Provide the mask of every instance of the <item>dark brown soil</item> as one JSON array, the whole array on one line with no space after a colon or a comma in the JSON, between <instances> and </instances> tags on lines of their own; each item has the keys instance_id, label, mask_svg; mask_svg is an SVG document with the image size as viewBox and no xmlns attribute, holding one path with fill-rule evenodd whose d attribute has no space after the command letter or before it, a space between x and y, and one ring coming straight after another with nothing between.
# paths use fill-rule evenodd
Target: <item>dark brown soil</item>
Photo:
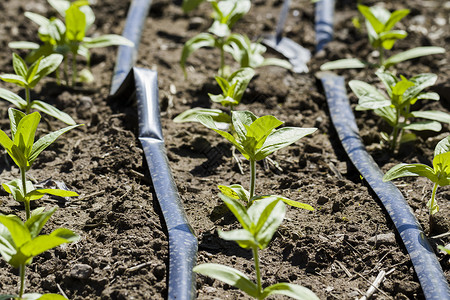
<instances>
[{"instance_id":1,"label":"dark brown soil","mask_svg":"<svg viewBox=\"0 0 450 300\"><path fill-rule=\"evenodd\" d=\"M362 296L380 271L393 269L375 294L377 299L423 299L423 295L409 257L388 216L374 194L350 163L342 148L330 121L325 98L314 74L325 61L346 57L375 58L367 45L366 35L353 27L351 19L358 15L354 1L337 1L335 40L323 51L312 58L309 74L297 74L275 67L259 68L238 109L251 111L259 116L273 114L289 126L318 127L316 133L271 156L281 166L282 172L270 165L257 164L257 193L279 194L314 206L316 210L311 212L290 208L285 220L267 249L261 252L264 286L282 281L300 284L312 289L322 299L354 299ZM81 196L68 202L48 198L35 202L35 206L61 206L46 226L45 233L60 226L69 227L81 235L80 241L45 253L34 260L27 273L27 292L63 292L71 299L161 299L167 296L168 246L165 226L147 173L138 139L135 108L108 100L109 86L116 57L115 48L93 50L92 67L96 82L73 89L58 87L51 78L36 89L34 97L46 100L70 114L83 126L64 135L37 159L30 174L37 182L50 178L64 182ZM242 158L245 175L241 175L231 156L230 145L213 132L197 124L175 124L172 119L187 108L211 106L206 93L219 91L213 78L218 68L218 52L213 49L201 49L188 59L188 79L184 78L178 63L184 41L209 27L209 11L207 3L188 15L169 0L154 0L143 34L137 66L158 70L162 122L168 157L187 215L199 241L198 263L213 262L235 267L253 276L251 253L219 238L216 230L236 227L236 221L217 197L217 185L237 183L248 186L248 163ZM447 1L408 1L412 11L399 27L409 31L410 35L395 46L396 52L418 46L432 45L446 47L447 54L418 59L398 66L399 72L407 77L426 72L435 72L440 76L435 89L443 99L438 103L424 103L424 107L450 111L449 27L450 8ZM403 148L397 156L391 156L379 146L382 122L369 113L358 113L357 117L364 141L384 171L400 161L430 163L435 144L449 133L447 125L441 133L423 133L414 145ZM0 31L1 35L0 72L13 72L8 41L35 40L37 27L24 17L24 11L33 11L49 17L54 14L44 0L30 2L5 0L0 3ZM252 39L273 32L282 0L259 0L254 2L250 13L235 25L236 31L248 34ZM314 7L306 1L292 1L291 13L285 28L285 35L314 51ZM121 33L130 1L104 0L92 4L97 20L91 34ZM431 183L422 178L409 178L396 182L427 232L427 212L425 204L431 194ZM241 292L221 282L200 276L196 279L198 299L245 299ZM438 198L441 208L437 231L431 235L449 232L450 222L448 218L450 188L438 188ZM17 292L18 272L0 260L0 293ZM22 208L4 191L0 191L0 213L23 215ZM5 154L1 159L0 181L5 182L17 177L19 171ZM356 78L370 82L376 81L371 70L349 70L338 72L348 79ZM6 102L0 102L1 128L9 133ZM39 134L65 126L48 118L49 124L41 123ZM450 279L449 258L438 255L446 275ZM448 244L448 238L432 240L433 244ZM405 7L397 3L386 5L390 9ZM1 87L23 92L3 82ZM84 277L79 269L88 271ZM375 1L362 1L370 5ZM268 56L278 55L269 51Z\"/></svg>"}]
</instances>

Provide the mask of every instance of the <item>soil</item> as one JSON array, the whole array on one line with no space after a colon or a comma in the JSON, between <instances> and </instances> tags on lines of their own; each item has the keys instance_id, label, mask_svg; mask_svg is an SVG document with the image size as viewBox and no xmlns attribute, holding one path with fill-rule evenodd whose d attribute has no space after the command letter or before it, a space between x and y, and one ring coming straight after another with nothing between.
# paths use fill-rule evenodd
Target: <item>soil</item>
<instances>
[{"instance_id":1,"label":"soil","mask_svg":"<svg viewBox=\"0 0 450 300\"><path fill-rule=\"evenodd\" d=\"M280 170L269 164L257 164L257 193L278 194L312 205L316 210L312 212L289 208L286 218L267 249L261 251L261 264L264 286L279 282L291 282L311 288L321 299L354 299L362 296L381 270L391 271L374 295L378 299L424 299L423 294L408 255L391 221L379 201L349 161L331 124L323 91L314 74L325 61L347 57L376 59L376 54L368 46L366 34L352 26L352 18L358 16L354 1L338 1L336 8L335 39L323 51L314 55L309 65L311 73L299 75L277 67L261 67L250 84L238 109L251 111L259 116L270 114L285 122L285 126L318 127L318 132L270 156L279 164ZM50 179L63 182L81 196L67 201L47 197L33 203L34 207L60 206L45 228L44 234L58 227L69 227L81 236L80 241L47 252L37 257L27 270L27 292L64 293L71 299L162 299L167 296L168 260L168 242L165 225L149 179L138 139L135 108L108 99L109 87L116 57L115 47L93 50L91 63L96 82L70 88L58 86L52 77L36 88L32 97L43 99L70 114L78 123L86 124L65 134L39 156L30 172L30 178L38 182ZM188 58L188 79L184 78L178 63L184 42L210 26L208 3L187 15L175 4L168 0L154 0L143 34L136 66L158 70L162 123L168 157L186 213L199 241L198 263L213 262L232 266L253 276L251 253L217 237L217 229L226 230L237 227L236 221L217 197L217 185L238 183L247 187L249 166L242 156L243 176L232 158L230 145L213 132L197 124L176 124L171 119L191 107L212 107L206 93L219 93L214 78L218 67L219 53L213 49L201 49ZM410 36L396 44L394 53L417 46L435 45L446 48L448 54L431 56L400 64L398 70L407 77L426 72L437 73L439 78L434 90L441 95L441 102L423 102L423 108L450 111L449 31L450 15L449 1L408 1L412 13L397 27L408 30ZM420 162L430 164L435 144L448 134L448 125L439 133L424 132L417 141L402 148L398 154L392 156L380 146L380 131L386 126L371 113L358 113L357 118L363 140L384 172L398 162ZM0 4L0 44L0 71L13 73L9 42L20 40L37 41L36 26L23 17L26 10L50 17L55 14L45 1L4 0ZM436 232L429 233L425 204L431 193L431 183L423 178L407 178L396 182L427 233L432 236L449 231L450 223L448 219L450 188L438 188L438 198L441 207ZM278 0L254 0L251 12L236 24L235 30L254 39L273 33L282 2ZM314 52L314 10L308 1L293 1L284 34ZM91 1L97 19L90 34L121 33L130 1ZM246 299L241 292L216 280L197 276L197 295L198 299ZM19 273L0 260L0 292L16 293ZM23 209L3 189L0 193L0 213L24 215ZM0 166L0 181L5 182L18 177L18 168L3 154ZM345 77L377 82L372 70L347 70L338 72ZM38 129L39 136L65 125L47 117ZM10 134L7 113L8 103L0 102L1 128ZM437 253L446 276L450 278L449 258ZM387 9L405 8L406 4L388 2ZM450 243L447 237L431 240L433 245ZM21 90L3 82L1 86L23 94ZM266 56L280 57L277 53L269 51ZM350 94L352 105L358 100ZM231 58L226 62L236 68ZM369 6L375 1L362 1Z\"/></svg>"}]
</instances>

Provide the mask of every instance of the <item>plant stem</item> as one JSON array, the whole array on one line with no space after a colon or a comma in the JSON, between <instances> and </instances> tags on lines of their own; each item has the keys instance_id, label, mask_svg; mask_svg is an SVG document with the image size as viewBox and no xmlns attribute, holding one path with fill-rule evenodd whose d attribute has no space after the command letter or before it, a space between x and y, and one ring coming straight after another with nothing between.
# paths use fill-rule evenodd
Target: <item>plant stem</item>
<instances>
[{"instance_id":1,"label":"plant stem","mask_svg":"<svg viewBox=\"0 0 450 300\"><path fill-rule=\"evenodd\" d=\"M224 58L224 54L223 41L221 41L220 44L221 45L220 50L220 62L219 75L220 77L224 77L224 71L225 65Z\"/></svg>"},{"instance_id":2,"label":"plant stem","mask_svg":"<svg viewBox=\"0 0 450 300\"><path fill-rule=\"evenodd\" d=\"M260 296L262 293L261 275L260 271L259 260L258 248L257 247L253 247L252 250L253 250L254 266L255 264L256 277L257 281L258 293Z\"/></svg>"},{"instance_id":3,"label":"plant stem","mask_svg":"<svg viewBox=\"0 0 450 300\"><path fill-rule=\"evenodd\" d=\"M256 162L254 159L250 159L250 200L254 197L255 193L256 172ZM251 203L250 201L249 204Z\"/></svg>"},{"instance_id":4,"label":"plant stem","mask_svg":"<svg viewBox=\"0 0 450 300\"><path fill-rule=\"evenodd\" d=\"M26 114L28 115L30 112L30 101L31 103L30 98L31 98L30 95L30 89L29 87L25 87L26 95L26 100L27 104L26 109Z\"/></svg>"},{"instance_id":5,"label":"plant stem","mask_svg":"<svg viewBox=\"0 0 450 300\"><path fill-rule=\"evenodd\" d=\"M435 183L433 187L432 194L430 201L429 210L429 219L430 233L432 233L434 229L434 218L432 212L436 202L435 198L438 185L438 183Z\"/></svg>"},{"instance_id":6,"label":"plant stem","mask_svg":"<svg viewBox=\"0 0 450 300\"><path fill-rule=\"evenodd\" d=\"M77 52L73 53L72 58L72 80L71 84L73 88L74 87L76 82L77 77L77 73L76 58L76 53Z\"/></svg>"},{"instance_id":7,"label":"plant stem","mask_svg":"<svg viewBox=\"0 0 450 300\"><path fill-rule=\"evenodd\" d=\"M20 267L20 284L19 295L19 299L23 299L22 298L24 292L25 284L25 274L26 268L25 264L21 264Z\"/></svg>"},{"instance_id":8,"label":"plant stem","mask_svg":"<svg viewBox=\"0 0 450 300\"><path fill-rule=\"evenodd\" d=\"M30 204L29 202L25 197L27 193L26 188L26 173L25 168L20 168L21 177L22 181L22 188L23 192L25 209L26 213L26 219L27 221L30 217Z\"/></svg>"},{"instance_id":9,"label":"plant stem","mask_svg":"<svg viewBox=\"0 0 450 300\"><path fill-rule=\"evenodd\" d=\"M398 109L396 109L396 121L394 125L393 131L391 135L392 135L391 147L390 148L394 153L397 146L397 142L399 131L399 115L400 113Z\"/></svg>"}]
</instances>

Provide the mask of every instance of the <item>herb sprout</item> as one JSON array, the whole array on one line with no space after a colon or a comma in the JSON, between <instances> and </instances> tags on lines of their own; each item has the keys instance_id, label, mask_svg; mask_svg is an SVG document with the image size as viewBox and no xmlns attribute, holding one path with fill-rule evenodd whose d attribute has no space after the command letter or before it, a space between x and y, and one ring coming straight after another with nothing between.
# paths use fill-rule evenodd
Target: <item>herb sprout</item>
<instances>
[{"instance_id":1,"label":"herb sprout","mask_svg":"<svg viewBox=\"0 0 450 300\"><path fill-rule=\"evenodd\" d=\"M410 10L407 9L397 10L392 13L380 6L376 6L368 7L364 5L358 5L358 9L364 17L370 44L374 49L378 51L379 55L378 67L382 67L382 69L386 69L399 63L411 59L434 54L440 54L445 53L445 49L440 47L419 47L407 50L389 57L385 60L385 50L391 50L397 40L403 39L407 36L407 32L403 30L393 30L393 27L402 19L409 14ZM354 58L349 59L344 59L328 62L324 64L319 68L322 70L342 69L353 68L363 68L370 63Z\"/></svg>"},{"instance_id":2,"label":"herb sprout","mask_svg":"<svg viewBox=\"0 0 450 300\"><path fill-rule=\"evenodd\" d=\"M383 181L389 181L397 178L409 176L424 176L431 180L434 184L431 197L427 204L429 212L430 233L432 231L434 223L433 216L435 214L440 210L436 200L436 192L438 186L446 186L450 184L450 135L439 142L435 148L433 162L433 168L424 164L409 164L401 163L391 168L383 177Z\"/></svg>"},{"instance_id":3,"label":"herb sprout","mask_svg":"<svg viewBox=\"0 0 450 300\"><path fill-rule=\"evenodd\" d=\"M390 134L382 133L382 138L389 143L391 151L395 151L397 144L415 140L416 137L414 133L404 134L404 130L424 131L423 130L439 131L443 128L439 122L450 123L450 115L444 112L438 111L412 111L412 106L419 100L430 100L439 101L439 95L434 92L423 92L424 89L433 85L437 79L437 75L428 73L420 74L408 80L403 76L397 77L391 73L378 71L376 74L385 86L388 96L387 98L384 93L373 86L358 80L353 80L349 82L349 86L360 100L355 110L372 110L386 121L393 129ZM410 118L418 118L425 119L428 121L411 122Z\"/></svg>"},{"instance_id":4,"label":"herb sprout","mask_svg":"<svg viewBox=\"0 0 450 300\"><path fill-rule=\"evenodd\" d=\"M30 219L30 201L40 199L43 195L48 194L65 197L78 196L78 193L56 189L35 189L31 182L26 179L26 173L40 153L56 140L62 134L80 125L69 126L41 137L38 141L34 142L35 133L40 120L40 114L36 112L27 115L15 109L9 108L8 112L9 114L12 139L10 139L4 131L0 130L0 145L4 148L15 163L19 167L21 178L16 180L11 181L2 185L8 193L12 194L15 200L24 203L26 214L26 219Z\"/></svg>"}]
</instances>

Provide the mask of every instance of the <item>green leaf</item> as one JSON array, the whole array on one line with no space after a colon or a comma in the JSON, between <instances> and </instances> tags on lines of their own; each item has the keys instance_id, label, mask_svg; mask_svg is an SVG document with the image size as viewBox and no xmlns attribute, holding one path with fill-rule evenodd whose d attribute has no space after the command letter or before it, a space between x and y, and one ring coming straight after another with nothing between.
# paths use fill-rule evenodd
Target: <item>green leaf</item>
<instances>
[{"instance_id":1,"label":"green leaf","mask_svg":"<svg viewBox=\"0 0 450 300\"><path fill-rule=\"evenodd\" d=\"M387 106L375 110L374 112L379 116L383 118L389 125L393 127L396 126L397 121L396 118L396 109L393 108L389 106Z\"/></svg>"},{"instance_id":2,"label":"green leaf","mask_svg":"<svg viewBox=\"0 0 450 300\"><path fill-rule=\"evenodd\" d=\"M2 74L1 76L0 74L0 79L6 82L12 83L22 87L26 87L28 86L28 82L21 76L13 74Z\"/></svg>"},{"instance_id":3,"label":"green leaf","mask_svg":"<svg viewBox=\"0 0 450 300\"><path fill-rule=\"evenodd\" d=\"M280 196L276 196L282 201L286 204L291 206L311 211L314 211L314 208L310 205L296 201Z\"/></svg>"},{"instance_id":4,"label":"green leaf","mask_svg":"<svg viewBox=\"0 0 450 300\"><path fill-rule=\"evenodd\" d=\"M13 67L16 74L21 77L26 78L27 74L28 68L25 62L20 56L15 53L13 53L13 60L12 58L13 63Z\"/></svg>"},{"instance_id":5,"label":"green leaf","mask_svg":"<svg viewBox=\"0 0 450 300\"><path fill-rule=\"evenodd\" d=\"M52 54L48 56L43 58L42 58L36 71L36 73L33 77L30 83L30 87L32 88L44 77L55 71L59 66L63 60L64 56L60 54Z\"/></svg>"},{"instance_id":6,"label":"green leaf","mask_svg":"<svg viewBox=\"0 0 450 300\"><path fill-rule=\"evenodd\" d=\"M318 128L305 128L289 127L285 127L270 133L261 148L257 152L255 158L256 160L260 160L266 157L272 153L293 143L305 136L314 133Z\"/></svg>"},{"instance_id":7,"label":"green leaf","mask_svg":"<svg viewBox=\"0 0 450 300\"><path fill-rule=\"evenodd\" d=\"M250 81L253 77L255 73L255 71L251 68L240 68L229 77L229 79L230 85L234 85L235 87L233 91L232 98L239 103Z\"/></svg>"},{"instance_id":8,"label":"green leaf","mask_svg":"<svg viewBox=\"0 0 450 300\"><path fill-rule=\"evenodd\" d=\"M112 34L107 34L98 37L92 38L84 38L83 41L83 45L89 49L92 48L97 48L104 47L121 45L130 47L134 47L134 43L129 40L126 38L120 35Z\"/></svg>"},{"instance_id":9,"label":"green leaf","mask_svg":"<svg viewBox=\"0 0 450 300\"><path fill-rule=\"evenodd\" d=\"M187 41L184 45L182 51L180 62L180 64L186 76L185 65L188 57L194 52L199 49L203 47L214 47L216 42L215 38L212 34L206 33L200 33Z\"/></svg>"},{"instance_id":10,"label":"green leaf","mask_svg":"<svg viewBox=\"0 0 450 300\"><path fill-rule=\"evenodd\" d=\"M210 115L213 120L214 121L220 123L231 123L231 118L229 115L222 111L218 109L198 108L195 108L184 111L173 119L173 121L177 123L192 122L199 122L197 118L197 116L202 115Z\"/></svg>"},{"instance_id":11,"label":"green leaf","mask_svg":"<svg viewBox=\"0 0 450 300\"><path fill-rule=\"evenodd\" d=\"M48 3L63 17L65 17L65 13L66 11L70 6L71 2L68 0L47 0Z\"/></svg>"},{"instance_id":12,"label":"green leaf","mask_svg":"<svg viewBox=\"0 0 450 300\"><path fill-rule=\"evenodd\" d=\"M246 249L250 249L258 246L258 242L256 241L254 237L248 230L244 229L236 229L234 230L228 231L224 231L218 230L218 233L219 237L225 240L237 242L240 247Z\"/></svg>"},{"instance_id":13,"label":"green leaf","mask_svg":"<svg viewBox=\"0 0 450 300\"><path fill-rule=\"evenodd\" d=\"M421 164L408 164L402 163L397 165L396 165L389 170L383 177L384 182L392 180L397 178L411 176L422 176L426 177L432 181L432 182L436 182L438 178L435 174L433 169L427 165Z\"/></svg>"},{"instance_id":14,"label":"green leaf","mask_svg":"<svg viewBox=\"0 0 450 300\"><path fill-rule=\"evenodd\" d=\"M266 248L268 244L271 240L276 231L283 221L285 216L286 208L285 204L276 196L272 196L262 200L254 201L252 205L248 210L248 214L252 220L256 225L254 229L252 230L256 240L260 249Z\"/></svg>"},{"instance_id":15,"label":"green leaf","mask_svg":"<svg viewBox=\"0 0 450 300\"><path fill-rule=\"evenodd\" d=\"M239 289L249 295L249 296L257 298L259 295L258 287L247 276L241 272L235 269L225 266L218 264L214 264L211 263L207 264L196 265L193 269L194 272L222 281Z\"/></svg>"},{"instance_id":16,"label":"green leaf","mask_svg":"<svg viewBox=\"0 0 450 300\"><path fill-rule=\"evenodd\" d=\"M365 109L376 109L391 105L391 101L386 99L386 98L381 92L371 85L365 82L357 80L350 80L349 85L354 94L359 98L359 106L358 110Z\"/></svg>"},{"instance_id":17,"label":"green leaf","mask_svg":"<svg viewBox=\"0 0 450 300\"><path fill-rule=\"evenodd\" d=\"M59 189L36 189L26 194L26 196L30 199L28 200L36 200L41 198L46 194L62 197L70 197L79 196L76 192Z\"/></svg>"},{"instance_id":18,"label":"green leaf","mask_svg":"<svg viewBox=\"0 0 450 300\"><path fill-rule=\"evenodd\" d=\"M440 47L433 47L429 46L431 47L419 47L408 50L397 54L392 56L385 60L383 64L384 68L388 68L401 62L411 59L429 55L436 54L440 54L445 53L445 49Z\"/></svg>"},{"instance_id":19,"label":"green leaf","mask_svg":"<svg viewBox=\"0 0 450 300\"><path fill-rule=\"evenodd\" d=\"M85 14L81 11L77 5L71 5L66 11L65 21L66 27L66 38L70 41L77 42L81 42L85 36L86 22L86 18Z\"/></svg>"},{"instance_id":20,"label":"green leaf","mask_svg":"<svg viewBox=\"0 0 450 300\"><path fill-rule=\"evenodd\" d=\"M8 230L15 245L14 246L15 248L19 248L31 240L31 236L29 231L24 225L20 218L14 215L0 215L0 223L4 225Z\"/></svg>"},{"instance_id":21,"label":"green leaf","mask_svg":"<svg viewBox=\"0 0 450 300\"><path fill-rule=\"evenodd\" d=\"M8 90L1 88L0 89L0 98L1 98L11 103L15 106L20 109L25 109L27 104L25 100L16 94Z\"/></svg>"},{"instance_id":22,"label":"green leaf","mask_svg":"<svg viewBox=\"0 0 450 300\"><path fill-rule=\"evenodd\" d=\"M79 126L82 126L82 124L78 125L72 125L48 134L42 137L33 145L29 158L30 164L36 159L38 155L57 139L59 136L68 131Z\"/></svg>"},{"instance_id":23,"label":"green leaf","mask_svg":"<svg viewBox=\"0 0 450 300\"><path fill-rule=\"evenodd\" d=\"M436 156L443 153L450 152L450 135L440 141L436 146L434 152L434 156Z\"/></svg>"},{"instance_id":24,"label":"green leaf","mask_svg":"<svg viewBox=\"0 0 450 300\"><path fill-rule=\"evenodd\" d=\"M417 99L421 99L430 100L439 101L440 99L440 95L434 92L427 92L425 93L419 93L421 94L417 95Z\"/></svg>"},{"instance_id":25,"label":"green leaf","mask_svg":"<svg viewBox=\"0 0 450 300\"><path fill-rule=\"evenodd\" d=\"M59 228L54 231L49 235L42 235L38 236L24 245L21 249L21 252L25 255L29 257L33 257L38 255L48 250L56 247L62 244L77 241L80 237L71 231L71 230L63 228Z\"/></svg>"},{"instance_id":26,"label":"green leaf","mask_svg":"<svg viewBox=\"0 0 450 300\"><path fill-rule=\"evenodd\" d=\"M438 132L442 129L442 125L438 122L434 121L423 121L421 122L416 122L403 126L401 126L403 129L419 131L424 131L428 130Z\"/></svg>"},{"instance_id":27,"label":"green leaf","mask_svg":"<svg viewBox=\"0 0 450 300\"><path fill-rule=\"evenodd\" d=\"M0 253L4 259L8 262L10 262L12 258L17 252L15 248L15 245L10 233L6 227L0 223Z\"/></svg>"},{"instance_id":28,"label":"green leaf","mask_svg":"<svg viewBox=\"0 0 450 300\"><path fill-rule=\"evenodd\" d=\"M67 300L67 298L58 294L46 294L42 295L42 296L37 299L39 300Z\"/></svg>"},{"instance_id":29,"label":"green leaf","mask_svg":"<svg viewBox=\"0 0 450 300\"><path fill-rule=\"evenodd\" d=\"M9 108L8 110L8 114L10 122L11 132L12 136L15 136L17 131L17 127L21 120L26 116L25 113L22 112L13 108Z\"/></svg>"},{"instance_id":30,"label":"green leaf","mask_svg":"<svg viewBox=\"0 0 450 300\"><path fill-rule=\"evenodd\" d=\"M207 115L199 115L198 117L197 115L197 120L202 124L208 128L209 128L215 131L232 143L236 148L239 151L245 156L248 158L249 156L246 151L241 145L232 135L227 132L218 129L211 116Z\"/></svg>"},{"instance_id":31,"label":"green leaf","mask_svg":"<svg viewBox=\"0 0 450 300\"><path fill-rule=\"evenodd\" d=\"M247 129L247 137L254 137L258 143L257 143L256 147L258 148L262 146L266 140L269 135L274 132L275 129L284 123L275 117L270 115L266 115L256 119Z\"/></svg>"},{"instance_id":32,"label":"green leaf","mask_svg":"<svg viewBox=\"0 0 450 300\"><path fill-rule=\"evenodd\" d=\"M8 300L13 299L18 296L15 295L0 295L0 300Z\"/></svg>"},{"instance_id":33,"label":"green leaf","mask_svg":"<svg viewBox=\"0 0 450 300\"><path fill-rule=\"evenodd\" d=\"M67 124L68 125L75 125L76 123L68 114L64 112L49 104L39 100L35 100L31 102L31 108L34 109L38 110L47 114Z\"/></svg>"},{"instance_id":34,"label":"green leaf","mask_svg":"<svg viewBox=\"0 0 450 300\"><path fill-rule=\"evenodd\" d=\"M222 194L233 199L245 201L247 203L250 201L249 196L250 198L250 193L244 188L240 185L238 184L232 184L234 185L227 186L223 185L219 185L218 187Z\"/></svg>"},{"instance_id":35,"label":"green leaf","mask_svg":"<svg viewBox=\"0 0 450 300\"><path fill-rule=\"evenodd\" d=\"M350 58L352 59L342 59L334 61L327 62L323 64L320 66L320 70L325 71L327 70L342 69L361 68L365 68L369 64L355 58Z\"/></svg>"},{"instance_id":36,"label":"green leaf","mask_svg":"<svg viewBox=\"0 0 450 300\"><path fill-rule=\"evenodd\" d=\"M39 49L40 45L36 43L27 41L15 41L17 42L12 42L8 43L8 47L14 49L31 49L35 50Z\"/></svg>"},{"instance_id":37,"label":"green leaf","mask_svg":"<svg viewBox=\"0 0 450 300\"><path fill-rule=\"evenodd\" d=\"M25 223L25 225L28 229L30 233L32 239L36 238L39 234L46 223L56 210L57 208L55 207L47 211L39 210L34 210L30 217Z\"/></svg>"},{"instance_id":38,"label":"green leaf","mask_svg":"<svg viewBox=\"0 0 450 300\"><path fill-rule=\"evenodd\" d=\"M450 178L450 152L446 152L436 155L433 159L433 165L435 174L437 174L438 179L437 183L441 186L445 186L450 184L449 180Z\"/></svg>"},{"instance_id":39,"label":"green leaf","mask_svg":"<svg viewBox=\"0 0 450 300\"><path fill-rule=\"evenodd\" d=\"M25 17L26 17L41 27L44 27L49 25L50 20L47 18L41 15L31 12L28 11L24 13Z\"/></svg>"},{"instance_id":40,"label":"green leaf","mask_svg":"<svg viewBox=\"0 0 450 300\"><path fill-rule=\"evenodd\" d=\"M391 13L389 20L385 23L384 27L384 31L388 31L392 29L395 25L397 23L402 19L409 14L410 10L408 9L405 9L401 10L397 10Z\"/></svg>"},{"instance_id":41,"label":"green leaf","mask_svg":"<svg viewBox=\"0 0 450 300\"><path fill-rule=\"evenodd\" d=\"M219 192L219 197L222 199L229 209L235 216L244 229L249 230L250 230L251 225L252 221L247 213L247 212L244 206L239 202L237 200L220 193Z\"/></svg>"},{"instance_id":42,"label":"green leaf","mask_svg":"<svg viewBox=\"0 0 450 300\"><path fill-rule=\"evenodd\" d=\"M396 41L400 39L404 39L407 35L407 32L403 30L394 30L392 31L391 31L380 33L379 37L379 41L380 41L383 48L387 50L391 50Z\"/></svg>"},{"instance_id":43,"label":"green leaf","mask_svg":"<svg viewBox=\"0 0 450 300\"><path fill-rule=\"evenodd\" d=\"M263 290L263 296L260 298L264 299L271 295L283 295L288 296L295 299L302 300L320 300L310 289L297 285L289 283L278 283L268 287Z\"/></svg>"},{"instance_id":44,"label":"green leaf","mask_svg":"<svg viewBox=\"0 0 450 300\"><path fill-rule=\"evenodd\" d=\"M434 85L437 80L437 76L436 74L428 73L425 73L415 76L409 80L415 84L407 90L403 96L409 100L418 97L421 91L428 87Z\"/></svg>"},{"instance_id":45,"label":"green leaf","mask_svg":"<svg viewBox=\"0 0 450 300\"><path fill-rule=\"evenodd\" d=\"M414 111L410 113L410 116L420 118L437 121L440 122L450 124L450 114L447 113L442 111Z\"/></svg>"},{"instance_id":46,"label":"green leaf","mask_svg":"<svg viewBox=\"0 0 450 300\"><path fill-rule=\"evenodd\" d=\"M275 66L283 68L290 70L292 69L292 64L288 61L283 59L273 58L265 58L261 64L257 67L270 66Z\"/></svg>"},{"instance_id":47,"label":"green leaf","mask_svg":"<svg viewBox=\"0 0 450 300\"><path fill-rule=\"evenodd\" d=\"M445 247L441 245L438 245L438 249L439 249L445 253L449 255L450 255L450 249Z\"/></svg>"},{"instance_id":48,"label":"green leaf","mask_svg":"<svg viewBox=\"0 0 450 300\"><path fill-rule=\"evenodd\" d=\"M238 137L241 142L246 140L247 135L247 127L251 125L257 118L252 112L248 111L233 111L232 114L232 123Z\"/></svg>"},{"instance_id":49,"label":"green leaf","mask_svg":"<svg viewBox=\"0 0 450 300\"><path fill-rule=\"evenodd\" d=\"M23 154L25 158L29 157L33 146L35 135L36 130L40 120L40 115L36 112L30 114L23 117L17 126L17 129L13 139L14 143L19 149Z\"/></svg>"},{"instance_id":50,"label":"green leaf","mask_svg":"<svg viewBox=\"0 0 450 300\"><path fill-rule=\"evenodd\" d=\"M372 11L373 7L372 9L367 6L363 5L357 5L358 9L361 13L371 25L375 31L377 33L381 33L384 28L385 27L383 23L379 20L377 18L373 13Z\"/></svg>"}]
</instances>

